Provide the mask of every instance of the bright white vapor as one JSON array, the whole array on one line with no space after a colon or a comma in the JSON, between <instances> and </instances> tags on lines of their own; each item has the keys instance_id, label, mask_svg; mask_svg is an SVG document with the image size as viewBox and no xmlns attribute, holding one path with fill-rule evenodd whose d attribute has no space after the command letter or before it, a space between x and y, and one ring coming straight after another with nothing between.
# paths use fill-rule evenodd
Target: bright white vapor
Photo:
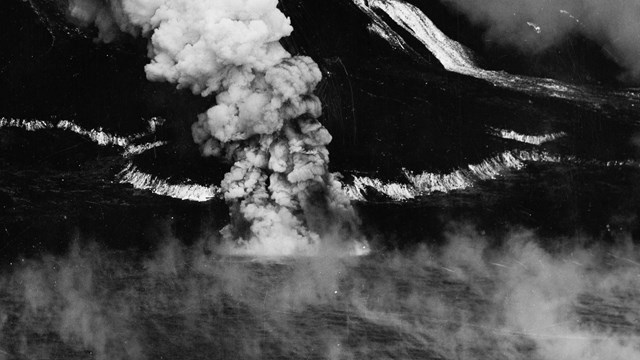
<instances>
[{"instance_id":1,"label":"bright white vapor","mask_svg":"<svg viewBox=\"0 0 640 360\"><path fill-rule=\"evenodd\" d=\"M97 25L102 39L108 41L114 28L133 34L142 34L150 38L149 50L150 63L144 67L149 80L170 82L203 96L215 95L215 104L198 118L192 129L193 137L203 155L226 158L233 164L221 184L223 196L230 206L231 223L222 230L224 240L235 245L230 247L232 252L277 255L317 253L322 237L334 238L337 231L345 238L358 237L358 220L340 184L328 170L329 155L327 147L332 137L318 120L322 112L320 100L312 93L323 77L319 67L310 57L290 55L278 41L293 32L290 21L277 7L277 0L129 0L101 2L94 0L73 0L69 5L69 14L82 23ZM101 20L110 13L109 21Z\"/></svg>"}]
</instances>

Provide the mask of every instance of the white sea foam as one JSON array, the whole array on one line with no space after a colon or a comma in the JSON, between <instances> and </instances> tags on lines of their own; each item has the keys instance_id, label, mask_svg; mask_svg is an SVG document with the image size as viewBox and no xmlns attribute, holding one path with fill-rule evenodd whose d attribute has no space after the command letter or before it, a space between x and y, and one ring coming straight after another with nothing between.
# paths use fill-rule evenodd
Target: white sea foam
<instances>
[{"instance_id":1,"label":"white sea foam","mask_svg":"<svg viewBox=\"0 0 640 360\"><path fill-rule=\"evenodd\" d=\"M640 167L639 163L634 160L615 160L609 161L587 160L581 160L573 156L564 156L556 155L543 151L514 150L505 152L489 158L477 164L471 164L451 172L442 174L428 172L414 173L405 169L404 174L406 182L387 182L373 177L363 176L354 176L352 182L344 185L344 191L351 200L358 201L368 201L366 194L372 190L376 193L387 197L392 201L402 201L414 199L436 193L448 193L452 191L468 189L474 187L478 182L496 179L511 171L521 170L529 163L564 163L578 165L587 165L611 167ZM143 172L130 163L119 175L120 182L130 184L138 189L149 190L156 194L191 201L207 201L217 197L221 198L219 187L194 184L170 184L165 180Z\"/></svg>"},{"instance_id":2,"label":"white sea foam","mask_svg":"<svg viewBox=\"0 0 640 360\"><path fill-rule=\"evenodd\" d=\"M429 195L436 192L445 193L457 190L464 190L475 186L478 182L496 179L511 171L521 170L529 163L565 163L577 165L590 165L612 167L632 166L640 167L637 161L633 160L604 161L590 160L581 160L573 156L563 156L551 154L543 151L532 151L521 150L517 151L506 151L496 156L487 159L478 164L471 164L465 168L442 174L428 172L416 173L405 170L404 174L407 181L403 183L393 182L386 182L379 179L363 176L355 176L352 184L345 185L345 190L351 199L362 201L367 200L366 194L371 190L386 196L391 200L398 201L408 200Z\"/></svg>"},{"instance_id":3,"label":"white sea foam","mask_svg":"<svg viewBox=\"0 0 640 360\"><path fill-rule=\"evenodd\" d=\"M403 39L399 35L388 28L383 27L379 22L375 22L368 25L367 29L372 32L376 34L387 41L394 49L400 50L407 53L407 46Z\"/></svg>"},{"instance_id":4,"label":"white sea foam","mask_svg":"<svg viewBox=\"0 0 640 360\"><path fill-rule=\"evenodd\" d=\"M492 129L495 135L500 137L504 139L507 139L534 145L539 145L559 139L566 136L567 134L563 132L550 133L546 134L538 135L529 135L521 134L512 130L502 129Z\"/></svg>"},{"instance_id":5,"label":"white sea foam","mask_svg":"<svg viewBox=\"0 0 640 360\"><path fill-rule=\"evenodd\" d=\"M166 145L168 143L165 141L158 141L137 145L128 145L123 155L124 157L128 157L132 156L139 155L149 150L162 146Z\"/></svg>"},{"instance_id":6,"label":"white sea foam","mask_svg":"<svg viewBox=\"0 0 640 360\"><path fill-rule=\"evenodd\" d=\"M217 186L208 186L197 184L171 184L165 180L139 170L134 164L130 163L118 174L120 183L132 185L135 189L148 190L157 195L166 196L178 199L200 202L208 201L219 196L220 190Z\"/></svg>"},{"instance_id":7,"label":"white sea foam","mask_svg":"<svg viewBox=\"0 0 640 360\"><path fill-rule=\"evenodd\" d=\"M31 120L7 118L0 118L0 119L0 128L17 128L29 131L36 131L57 129L72 132L85 137L97 144L101 146L116 146L124 149L124 156L138 155L150 149L158 147L166 144L166 142L160 141L142 144L133 144L133 141L156 132L157 128L163 124L164 120L160 118L151 118L148 122L148 131L128 136L119 136L105 131L101 128L95 129L86 129L69 120L62 120L55 122L39 120Z\"/></svg>"},{"instance_id":8,"label":"white sea foam","mask_svg":"<svg viewBox=\"0 0 640 360\"><path fill-rule=\"evenodd\" d=\"M396 32L377 14L370 8L366 4L365 0L353 0L359 8L367 14L372 21L367 27L369 31L379 36L388 42L394 49L399 50L411 55L413 51L402 37Z\"/></svg>"},{"instance_id":9,"label":"white sea foam","mask_svg":"<svg viewBox=\"0 0 640 360\"><path fill-rule=\"evenodd\" d=\"M35 131L55 128L54 124L50 122L38 120L28 120L20 119L6 118L2 117L0 120L0 128L20 128L29 131Z\"/></svg>"},{"instance_id":10,"label":"white sea foam","mask_svg":"<svg viewBox=\"0 0 640 360\"><path fill-rule=\"evenodd\" d=\"M344 184L344 191L351 200L366 201L366 193L371 189L396 201L408 200L438 192L445 193L472 187L479 181L496 179L507 171L523 169L527 162L557 163L562 162L610 167L631 166L640 166L636 160L613 160L604 162L595 160L588 161L580 160L573 156L560 156L538 151L508 151L487 159L478 164L470 164L466 168L456 170L446 174L424 172L416 174L408 171L403 172L407 182L389 182L366 176L354 176L352 184ZM137 189L148 190L155 194L183 200L204 202L220 196L220 189L214 185L204 185L192 183L171 184L165 179L141 171L130 162L118 175L119 181L133 186ZM123 157L129 157L165 145L164 140L142 144L131 144L131 141L148 134L138 134L128 137L116 136L100 130L87 130L72 122L64 120L57 123L44 121L0 118L0 127L20 128L29 131L37 131L51 129L60 129L70 131L85 136L100 145L112 145L124 148ZM565 133L555 133L536 136L519 134L513 131L501 129L492 129L497 136L522 142L537 145L563 137ZM154 132L161 122L154 119L150 120L149 131Z\"/></svg>"},{"instance_id":11,"label":"white sea foam","mask_svg":"<svg viewBox=\"0 0 640 360\"><path fill-rule=\"evenodd\" d=\"M510 74L506 72L486 70L478 67L473 58L472 52L459 43L449 38L418 8L401 0L370 0L366 2L362 0L353 0L353 2L377 24L380 18L373 10L377 9L385 12L389 17L423 44L438 60L446 70L488 81L493 85L544 97L553 97L581 102L594 106L598 106L613 98L617 98L629 102L640 103L640 94L634 91L609 91L604 95L593 89L577 86L546 78L539 78Z\"/></svg>"}]
</instances>

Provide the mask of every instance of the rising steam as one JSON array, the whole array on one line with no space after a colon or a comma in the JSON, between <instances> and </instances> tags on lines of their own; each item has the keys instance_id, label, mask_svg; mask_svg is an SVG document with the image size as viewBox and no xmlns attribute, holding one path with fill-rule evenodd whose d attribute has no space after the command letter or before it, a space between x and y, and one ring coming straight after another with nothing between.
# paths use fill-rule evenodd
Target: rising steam
<instances>
[{"instance_id":1,"label":"rising steam","mask_svg":"<svg viewBox=\"0 0 640 360\"><path fill-rule=\"evenodd\" d=\"M220 186L230 207L232 223L221 231L226 241L236 240L249 245L250 252L275 255L316 252L320 237L331 233L352 234L357 221L347 197L343 194L340 184L328 170L328 145L332 137L318 121L322 111L320 100L312 93L323 77L315 61L307 57L290 55L278 41L293 31L289 20L277 7L277 0L175 0L157 1L129 0L104 2L73 0L68 13L85 24L94 23L100 31L100 38L109 41L114 30L150 36L150 62L145 68L148 80L174 82L178 88L188 88L195 94L205 96L215 94L217 104L199 116L192 128L193 136L203 155L227 158L233 165Z\"/></svg>"},{"instance_id":2,"label":"rising steam","mask_svg":"<svg viewBox=\"0 0 640 360\"><path fill-rule=\"evenodd\" d=\"M531 232L519 232L502 239L483 236L470 228L453 225L444 246L422 247L405 252L381 253L365 257L338 258L331 256L289 259L280 263L247 261L235 258L209 256L210 242L186 246L170 235L159 237L158 251L143 260L77 240L67 255L20 261L10 274L0 274L0 353L7 352L18 358L54 358L63 352L66 358L86 358L89 350L96 359L223 358L246 359L391 359L628 360L640 358L640 262L640 253L630 240L619 239L617 245L583 246L584 239L554 239L555 250L547 250Z\"/></svg>"},{"instance_id":3,"label":"rising steam","mask_svg":"<svg viewBox=\"0 0 640 360\"><path fill-rule=\"evenodd\" d=\"M492 41L515 46L523 50L533 52L542 51L560 43L569 36L579 34L591 39L600 44L605 52L627 71L625 75L636 80L640 78L640 43L638 39L640 32L640 2L635 0L456 0L443 0L467 15L475 23L480 24L487 28L486 37Z\"/></svg>"}]
</instances>

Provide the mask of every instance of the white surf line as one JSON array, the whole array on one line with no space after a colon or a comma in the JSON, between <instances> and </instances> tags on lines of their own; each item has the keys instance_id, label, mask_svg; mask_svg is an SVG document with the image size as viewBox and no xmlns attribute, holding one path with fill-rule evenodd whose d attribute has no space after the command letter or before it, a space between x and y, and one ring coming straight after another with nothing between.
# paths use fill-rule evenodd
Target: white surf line
<instances>
[{"instance_id":1,"label":"white surf line","mask_svg":"<svg viewBox=\"0 0 640 360\"><path fill-rule=\"evenodd\" d=\"M158 141L154 142L137 145L131 145L127 146L123 154L123 157L129 157L142 154L143 153L154 148L166 145L169 142L165 141Z\"/></svg>"},{"instance_id":2,"label":"white surf line","mask_svg":"<svg viewBox=\"0 0 640 360\"><path fill-rule=\"evenodd\" d=\"M504 139L512 140L533 145L541 145L545 143L553 141L566 136L567 134L563 132L552 133L540 135L526 135L518 133L512 130L490 128L495 135Z\"/></svg>"},{"instance_id":3,"label":"white surf line","mask_svg":"<svg viewBox=\"0 0 640 360\"><path fill-rule=\"evenodd\" d=\"M352 184L343 184L344 191L351 200L358 201L367 201L365 196L367 189L371 188L395 201L403 201L429 195L436 192L446 193L457 190L461 190L473 187L477 182L495 179L510 171L523 169L529 163L558 163L565 162L580 165L591 165L611 167L633 166L640 167L639 163L634 160L612 161L603 162L595 160L585 161L572 156L563 156L550 154L542 151L507 151L488 159L478 164L470 164L464 169L459 169L447 174L440 174L425 172L418 174L405 170L404 174L408 183L385 182L381 180L365 176L355 176ZM133 163L129 163L117 176L120 183L132 185L136 189L151 191L155 194L188 201L205 202L221 196L220 188L214 184L209 186L198 184L170 184L165 180L139 170Z\"/></svg>"},{"instance_id":4,"label":"white surf line","mask_svg":"<svg viewBox=\"0 0 640 360\"><path fill-rule=\"evenodd\" d=\"M345 192L352 200L361 201L367 201L365 194L368 188L373 188L379 193L386 195L392 200L399 201L410 200L417 197L429 195L435 192L447 193L456 190L461 190L473 187L479 181L492 180L497 178L509 171L522 169L529 163L559 163L564 162L579 165L587 165L611 167L633 167L640 168L640 163L635 160L615 160L606 162L595 160L581 160L574 156L563 156L550 154L546 152L521 150L519 151L506 151L477 165L468 165L466 169L459 169L447 174L438 174L426 172L415 174L409 171L403 172L408 182L403 184L390 182L386 183L378 179L362 176L354 177L353 184L344 185Z\"/></svg>"},{"instance_id":5,"label":"white surf line","mask_svg":"<svg viewBox=\"0 0 640 360\"><path fill-rule=\"evenodd\" d=\"M368 188L373 188L378 192L387 196L393 200L398 201L413 199L419 196L418 190L414 187L408 184L392 183L385 183L381 180L364 176L357 176L353 178L353 183L348 185L346 184L343 185L343 190L348 197L352 200L359 201L366 201L365 193Z\"/></svg>"},{"instance_id":6,"label":"white surf line","mask_svg":"<svg viewBox=\"0 0 640 360\"><path fill-rule=\"evenodd\" d=\"M369 24L367 28L369 31L376 34L388 42L392 47L396 49L404 52L408 52L407 47L406 49L406 44L403 39L394 32L389 29L384 27L378 22L374 22Z\"/></svg>"},{"instance_id":7,"label":"white surf line","mask_svg":"<svg viewBox=\"0 0 640 360\"><path fill-rule=\"evenodd\" d=\"M365 12L373 22L368 25L367 30L376 34L385 40L394 48L412 56L422 57L412 49L401 36L390 27L382 18L366 5L365 0L353 0L356 5L364 12Z\"/></svg>"},{"instance_id":8,"label":"white surf line","mask_svg":"<svg viewBox=\"0 0 640 360\"><path fill-rule=\"evenodd\" d=\"M26 120L20 119L6 118L2 117L0 120L0 128L20 128L29 131L34 131L50 129L56 128L54 124L50 122L38 120Z\"/></svg>"},{"instance_id":9,"label":"white surf line","mask_svg":"<svg viewBox=\"0 0 640 360\"><path fill-rule=\"evenodd\" d=\"M376 8L385 12L402 27L417 38L442 64L447 70L457 72L468 72L475 67L470 51L457 42L450 39L435 26L426 16L420 17L412 12L416 12L423 15L420 10L412 5L394 1L379 0L353 0L356 6L357 6L377 23L381 21L385 22L371 9Z\"/></svg>"},{"instance_id":10,"label":"white surf line","mask_svg":"<svg viewBox=\"0 0 640 360\"><path fill-rule=\"evenodd\" d=\"M528 26L530 26L536 33L540 34L542 32L542 28L538 25L532 22L526 22Z\"/></svg>"},{"instance_id":11,"label":"white surf line","mask_svg":"<svg viewBox=\"0 0 640 360\"><path fill-rule=\"evenodd\" d=\"M447 174L438 174L426 172L417 175L405 170L404 174L409 182L405 184L395 183L386 183L378 179L360 176L354 177L353 184L345 185L345 191L352 200L366 201L365 195L366 191L370 187L396 201L410 200L420 196L425 196L435 192L447 193L456 190L460 190L472 187L479 181L495 179L510 170L519 170L525 167L527 162L535 162L558 163L564 161L575 161L574 157L563 157L549 154L544 152L520 151L507 151L476 165L468 165L466 169L460 169Z\"/></svg>"},{"instance_id":12,"label":"white surf line","mask_svg":"<svg viewBox=\"0 0 640 360\"><path fill-rule=\"evenodd\" d=\"M576 22L576 23L581 24L581 21L577 18L572 15L572 14L565 10L560 10L559 12L567 16Z\"/></svg>"},{"instance_id":13,"label":"white surf line","mask_svg":"<svg viewBox=\"0 0 640 360\"><path fill-rule=\"evenodd\" d=\"M135 188L141 190L147 190L158 195L171 197L176 199L200 202L205 202L210 200L219 196L220 190L218 186L206 186L198 184L170 184L165 180L139 170L133 163L129 163L117 176L121 184L130 184Z\"/></svg>"},{"instance_id":14,"label":"white surf line","mask_svg":"<svg viewBox=\"0 0 640 360\"><path fill-rule=\"evenodd\" d=\"M87 137L99 145L103 146L112 145L124 148L129 144L130 140L128 137L124 137L111 134L104 132L102 128L94 129L87 130L72 122L67 120L62 120L57 123L56 128L58 129L67 130L83 136Z\"/></svg>"},{"instance_id":15,"label":"white surf line","mask_svg":"<svg viewBox=\"0 0 640 360\"><path fill-rule=\"evenodd\" d=\"M56 129L69 131L88 138L92 141L101 146L106 146L111 145L123 148L125 157L140 154L150 149L167 144L163 141L160 141L138 145L131 144L132 141L154 133L158 127L162 125L164 121L163 119L154 117L148 121L148 131L125 137L107 133L100 128L87 130L76 124L71 121L65 120L61 120L57 122L51 122L39 120L9 119L2 117L0 120L0 128L19 128L28 131L36 131Z\"/></svg>"},{"instance_id":16,"label":"white surf line","mask_svg":"<svg viewBox=\"0 0 640 360\"><path fill-rule=\"evenodd\" d=\"M589 103L600 103L607 100L601 95L588 89L546 78L537 78L510 74L506 72L486 70L478 67L473 59L472 52L459 43L451 39L438 29L428 17L417 7L400 0L368 0L365 4L364 0L353 0L356 5L364 12L369 15L373 12L373 8L381 10L423 44L438 60L446 70L484 80L497 86L547 97L552 97ZM607 96L614 96L640 103L640 94L628 91L610 91Z\"/></svg>"}]
</instances>

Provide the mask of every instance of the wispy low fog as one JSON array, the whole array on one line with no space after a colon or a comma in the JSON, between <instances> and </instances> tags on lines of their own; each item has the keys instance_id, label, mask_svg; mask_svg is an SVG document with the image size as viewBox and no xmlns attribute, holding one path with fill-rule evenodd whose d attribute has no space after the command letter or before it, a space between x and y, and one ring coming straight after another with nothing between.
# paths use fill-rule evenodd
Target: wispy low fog
<instances>
[{"instance_id":1,"label":"wispy low fog","mask_svg":"<svg viewBox=\"0 0 640 360\"><path fill-rule=\"evenodd\" d=\"M635 0L462 0L444 0L468 16L474 22L487 27L487 37L492 41L515 46L528 51L540 51L559 44L571 35L580 34L599 43L605 52L628 71L626 75L635 80L640 80L640 43L638 39L640 32L640 2Z\"/></svg>"},{"instance_id":2,"label":"wispy low fog","mask_svg":"<svg viewBox=\"0 0 640 360\"><path fill-rule=\"evenodd\" d=\"M356 257L329 255L275 260L218 256L214 245L204 241L188 247L168 235L152 256L138 259L94 245L74 245L66 256L47 256L26 262L2 276L0 357L125 359L255 358L402 359L640 359L640 252L627 239L614 246L580 246L578 240L558 240L556 250L545 251L531 233L521 232L504 239L488 239L465 227L457 227L445 245Z\"/></svg>"}]
</instances>

